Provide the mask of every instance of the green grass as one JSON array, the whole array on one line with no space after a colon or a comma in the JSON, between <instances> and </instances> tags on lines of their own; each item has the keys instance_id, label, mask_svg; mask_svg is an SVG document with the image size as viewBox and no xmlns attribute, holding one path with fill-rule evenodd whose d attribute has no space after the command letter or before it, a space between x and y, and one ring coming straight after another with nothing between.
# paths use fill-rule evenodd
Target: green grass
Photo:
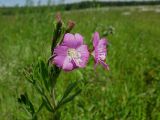
<instances>
[{"instance_id":1,"label":"green grass","mask_svg":"<svg viewBox=\"0 0 160 120\"><path fill-rule=\"evenodd\" d=\"M150 7L153 10L143 12L137 7L108 8L98 9L76 10L74 11L62 12L62 17L66 23L68 19L73 19L76 23L73 33L77 32L83 35L87 44L91 47L92 45L91 38L93 32L97 30L102 33L106 27L113 26L115 29L115 34L107 36L109 43L107 61L110 67L110 71L105 71L100 65L95 72L93 69L93 63L89 62L88 67L79 71L76 70L68 73L62 72L58 80L57 96L63 92L64 88L70 81L77 80L81 77L83 77L90 83L85 86L81 86L83 89L82 93L72 102L63 107L62 112L62 120L140 120L156 120L160 119L160 52L160 13L154 11L158 6ZM39 102L37 93L33 90L31 85L26 81L23 73L23 69L30 64L35 63L40 56L47 60L50 55L50 46L53 29L53 23L55 12L51 13L47 11L43 13L35 13L8 15L0 15L0 93L0 119L5 120L24 120L28 118L24 112L18 104L17 99L21 93L25 92L26 90L30 92L33 102ZM39 118L43 120L49 118L49 113L42 111ZM131 15L122 15L126 11L130 11ZM83 73L85 75L83 76L79 73Z\"/></svg>"}]
</instances>

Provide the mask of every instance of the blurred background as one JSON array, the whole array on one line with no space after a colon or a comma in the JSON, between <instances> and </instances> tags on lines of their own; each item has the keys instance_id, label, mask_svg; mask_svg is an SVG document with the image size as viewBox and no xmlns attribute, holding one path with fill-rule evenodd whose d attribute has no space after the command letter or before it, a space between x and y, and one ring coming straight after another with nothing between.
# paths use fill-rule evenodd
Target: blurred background
<instances>
[{"instance_id":1,"label":"blurred background","mask_svg":"<svg viewBox=\"0 0 160 120\"><path fill-rule=\"evenodd\" d=\"M92 49L92 36L95 31L99 31L100 35L107 38L109 43L107 48L108 52L106 63L109 64L110 71L106 71L99 65L95 72L93 68L93 58L90 58L88 65L85 69L80 69L70 72L62 72L58 80L58 85L56 89L56 97L60 98L68 82L86 78L86 85L79 86L83 89L81 94L73 101L62 108L62 120L160 120L160 55L159 51L160 47L160 0L76 0L0 0L0 120L27 120L31 117L27 115L22 107L18 104L17 99L21 93L28 91L30 97L33 103L40 103L41 101L38 94L26 80L24 73L24 69L32 64L36 63L37 59L40 57L47 61L50 56L50 47L53 30L53 25L54 17L57 12L61 12L63 21L66 24L71 18L76 24L72 33L81 33L84 37L84 41L88 44L90 49ZM39 120L45 120L49 119L49 114L44 110L39 113Z\"/></svg>"},{"instance_id":2,"label":"blurred background","mask_svg":"<svg viewBox=\"0 0 160 120\"><path fill-rule=\"evenodd\" d=\"M24 6L28 5L26 6L30 5L32 6L47 5L53 5L62 4L66 4L77 3L90 1L91 2L157 2L160 0L1 0L0 2L0 6Z\"/></svg>"}]
</instances>

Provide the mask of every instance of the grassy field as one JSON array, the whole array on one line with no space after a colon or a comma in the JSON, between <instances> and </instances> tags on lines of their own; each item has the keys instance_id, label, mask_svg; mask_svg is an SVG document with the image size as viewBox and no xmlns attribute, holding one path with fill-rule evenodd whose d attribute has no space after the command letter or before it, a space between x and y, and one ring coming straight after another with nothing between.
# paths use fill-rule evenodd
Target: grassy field
<instances>
[{"instance_id":1,"label":"grassy field","mask_svg":"<svg viewBox=\"0 0 160 120\"><path fill-rule=\"evenodd\" d=\"M71 32L77 32L83 35L87 44L92 45L91 38L93 32L98 30L101 34L110 26L115 28L114 34L108 36L109 43L107 61L110 67L110 71L105 71L100 65L95 72L93 69L93 63L90 61L85 69L76 70L72 72L62 72L58 80L57 97L63 92L65 85L74 80L85 77L89 84L85 86L81 86L83 89L82 93L72 102L63 107L62 112L62 120L160 120L160 6L149 6L147 7L119 7L90 9L82 10L66 11L62 12L62 17L66 23L68 19L73 19L76 23L75 29ZM24 120L29 118L18 104L17 99L22 92L29 91L33 102L39 102L37 93L33 90L31 85L26 81L23 72L24 67L36 62L39 56L47 60L50 55L50 46L53 29L53 23L55 12L50 12L46 11L42 13L35 13L7 15L0 15L0 120ZM39 119L46 120L49 118L49 114L45 110L40 112L40 116Z\"/></svg>"}]
</instances>

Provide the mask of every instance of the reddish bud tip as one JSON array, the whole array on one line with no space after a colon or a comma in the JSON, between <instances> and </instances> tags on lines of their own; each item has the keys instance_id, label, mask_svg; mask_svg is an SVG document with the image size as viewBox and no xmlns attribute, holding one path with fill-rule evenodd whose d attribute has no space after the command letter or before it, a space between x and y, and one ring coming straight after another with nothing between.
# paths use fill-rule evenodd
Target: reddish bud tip
<instances>
[{"instance_id":1,"label":"reddish bud tip","mask_svg":"<svg viewBox=\"0 0 160 120\"><path fill-rule=\"evenodd\" d=\"M62 22L61 15L59 11L57 14L56 12L56 21L59 22L57 23Z\"/></svg>"},{"instance_id":2,"label":"reddish bud tip","mask_svg":"<svg viewBox=\"0 0 160 120\"><path fill-rule=\"evenodd\" d=\"M71 20L68 21L67 32L70 32L73 28L75 26L75 22Z\"/></svg>"}]
</instances>

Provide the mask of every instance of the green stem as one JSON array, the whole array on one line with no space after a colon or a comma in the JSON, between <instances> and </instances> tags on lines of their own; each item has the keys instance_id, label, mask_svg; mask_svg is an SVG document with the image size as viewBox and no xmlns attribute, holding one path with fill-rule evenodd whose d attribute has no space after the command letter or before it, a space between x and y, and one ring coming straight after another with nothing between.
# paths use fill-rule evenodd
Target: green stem
<instances>
[{"instance_id":1,"label":"green stem","mask_svg":"<svg viewBox=\"0 0 160 120\"><path fill-rule=\"evenodd\" d=\"M55 91L54 86L52 90L52 94L53 104L54 108L56 108L56 102L55 95Z\"/></svg>"},{"instance_id":2,"label":"green stem","mask_svg":"<svg viewBox=\"0 0 160 120\"><path fill-rule=\"evenodd\" d=\"M52 70L51 71L51 82L52 84L51 95L53 103L52 103L54 107L55 110L56 107L56 101L55 90L55 86L57 82L57 80L59 76L61 71L57 66L53 66Z\"/></svg>"}]
</instances>

